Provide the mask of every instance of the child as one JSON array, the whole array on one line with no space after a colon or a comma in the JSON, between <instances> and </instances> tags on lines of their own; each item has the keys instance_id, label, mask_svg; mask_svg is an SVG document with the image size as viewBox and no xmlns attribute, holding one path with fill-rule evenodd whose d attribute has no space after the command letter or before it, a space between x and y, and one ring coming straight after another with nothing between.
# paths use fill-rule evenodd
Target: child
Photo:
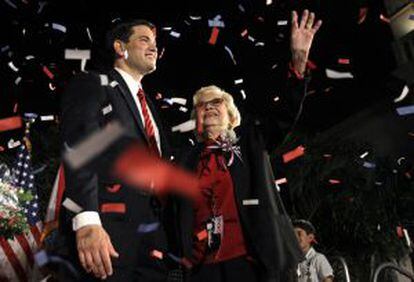
<instances>
[{"instance_id":1,"label":"child","mask_svg":"<svg viewBox=\"0 0 414 282\"><path fill-rule=\"evenodd\" d=\"M315 241L315 234L316 232L314 227L309 221L303 220L294 220L293 223L294 229L298 239L300 246L302 250L305 255L305 260L299 263L297 271L298 277L298 282L333 282L333 269L324 255L316 251L312 246Z\"/></svg>"}]
</instances>

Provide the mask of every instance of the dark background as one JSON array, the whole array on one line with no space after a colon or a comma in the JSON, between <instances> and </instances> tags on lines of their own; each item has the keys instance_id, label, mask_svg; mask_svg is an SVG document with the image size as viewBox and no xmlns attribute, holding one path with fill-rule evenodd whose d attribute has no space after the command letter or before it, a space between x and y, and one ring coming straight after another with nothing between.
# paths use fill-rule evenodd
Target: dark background
<instances>
[{"instance_id":1,"label":"dark background","mask_svg":"<svg viewBox=\"0 0 414 282\"><path fill-rule=\"evenodd\" d=\"M276 126L288 121L292 114L283 104L289 94L284 88L290 56L289 45L290 25L277 25L277 21L290 20L290 10L311 9L324 22L314 41L309 59L316 65L303 107L303 111L293 133L287 137L287 131L270 137L270 151L277 179L289 175L288 184L281 186L281 193L290 212L297 216L311 218L320 231L320 247L329 254L340 253L352 262L355 276L368 277L372 253L381 254L378 263L401 250L402 238L396 238L394 230L399 223L413 233L414 227L412 173L414 127L412 116L398 116L395 108L413 104L412 92L400 103L393 102L401 93L406 83L391 74L397 68L392 48L393 36L388 23L379 17L388 17L381 0L274 0L270 6L263 0L218 1L124 1L58 1L2 0L0 6L0 119L30 112L42 115L55 115L55 121L35 121L32 130L34 165L37 170L36 179L42 207L44 212L59 161L59 143L58 124L60 96L65 85L74 74L80 72L80 61L64 59L64 49L89 49L92 55L85 69L98 71L106 68L108 62L104 50L104 34L114 21L129 18L145 18L156 23L160 57L157 71L144 79L143 83L147 93L157 101L162 117L168 128L189 120L192 94L201 86L216 84L231 93L242 111L260 117L274 119ZM0 153L0 160L10 162L14 158L15 150L6 148L10 139L19 140L22 136L22 130L0 132L0 145L6 149ZM301 160L285 166L280 158L282 154L301 144L308 139L310 151ZM367 159L387 158L386 167L373 172L361 171L361 164L354 161L365 151L369 152ZM208 20L220 15L226 27L220 27L217 42L213 45L208 43L212 30L208 25ZM188 144L192 133L174 133L171 140L176 148ZM354 79L328 79L325 72L326 68L353 74ZM181 97L187 99L187 112L180 110L180 105L170 105L161 98ZM327 152L339 155L334 166L319 157ZM350 182L333 188L325 182L332 178ZM361 8L367 8L366 19L358 25ZM66 33L53 29L52 22L66 27ZM381 188L375 186L378 181L375 177L388 179ZM388 232L377 232L377 226L381 223ZM179 39L170 35L171 31L180 33ZM233 52L235 64L224 46ZM45 67L54 75L51 79L44 71ZM340 63L339 59L349 59L349 64ZM247 28L249 37L240 35ZM236 79L243 79L243 83L235 84ZM17 67L17 72L10 67L10 63ZM312 179L313 173L322 179ZM242 90L246 95L247 99L242 99ZM194 15L202 18L194 21Z\"/></svg>"}]
</instances>

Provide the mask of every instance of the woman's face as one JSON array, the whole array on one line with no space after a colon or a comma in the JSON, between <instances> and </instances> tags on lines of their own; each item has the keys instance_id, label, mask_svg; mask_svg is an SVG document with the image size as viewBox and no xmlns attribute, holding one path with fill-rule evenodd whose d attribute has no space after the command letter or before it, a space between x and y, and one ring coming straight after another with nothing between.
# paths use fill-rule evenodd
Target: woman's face
<instances>
[{"instance_id":1,"label":"woman's face","mask_svg":"<svg viewBox=\"0 0 414 282\"><path fill-rule=\"evenodd\" d=\"M222 131L228 129L230 124L230 119L227 107L225 102L221 95L214 92L208 92L201 95L197 105L195 105L197 115L197 126L200 134L206 131L214 130L215 131Z\"/></svg>"}]
</instances>

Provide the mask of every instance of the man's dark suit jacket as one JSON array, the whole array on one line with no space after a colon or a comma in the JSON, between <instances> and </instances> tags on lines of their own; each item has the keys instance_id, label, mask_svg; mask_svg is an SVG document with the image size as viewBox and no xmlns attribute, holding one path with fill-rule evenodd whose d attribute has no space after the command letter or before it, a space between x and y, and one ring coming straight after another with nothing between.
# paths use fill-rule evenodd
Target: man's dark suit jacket
<instances>
[{"instance_id":1,"label":"man's dark suit jacket","mask_svg":"<svg viewBox=\"0 0 414 282\"><path fill-rule=\"evenodd\" d=\"M66 188L63 201L67 196L86 211L97 211L102 221L103 227L108 233L116 250L120 254L119 258L113 260L114 272L113 281L158 281L156 277L163 278L165 267L155 260L151 259L149 255L152 249L166 250L166 236L162 225L155 231L147 234L137 233L138 224L160 222L161 207L156 199L148 194L124 185L119 189L115 186L116 182L109 173L91 168L85 168L74 172L65 166L65 174ZM64 148L71 147L93 132L103 128L109 121L118 120L125 129L127 136L148 147L148 142L142 120L126 83L117 71L113 70L106 75L101 75L94 73L82 74L74 78L67 86L62 98L62 112L61 131ZM60 232L68 248L68 256L77 261L75 234L72 230L72 218L77 215L62 207L60 219ZM147 101L159 130L163 157L168 158L169 152L164 134L155 109L148 98ZM101 212L101 204L112 203L125 205L125 212Z\"/></svg>"}]
</instances>

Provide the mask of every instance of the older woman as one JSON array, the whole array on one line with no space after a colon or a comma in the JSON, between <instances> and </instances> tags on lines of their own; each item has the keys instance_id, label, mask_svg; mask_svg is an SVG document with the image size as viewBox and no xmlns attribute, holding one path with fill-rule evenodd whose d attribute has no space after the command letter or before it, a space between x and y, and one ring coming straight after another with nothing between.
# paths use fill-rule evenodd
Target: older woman
<instances>
[{"instance_id":1,"label":"older woman","mask_svg":"<svg viewBox=\"0 0 414 282\"><path fill-rule=\"evenodd\" d=\"M264 146L254 122L246 121L238 138L234 130L241 122L240 114L230 94L216 86L212 85L198 90L194 96L194 107L192 115L197 121L196 135L199 143L186 153L183 163L186 167L196 171L200 181L201 197L194 203L181 206L179 210L181 214L181 229L185 256L192 259L194 265L190 281L287 281L282 278L288 268L295 267L301 254L292 227L287 221L281 222L283 207L274 186L272 172L264 150Z\"/></svg>"},{"instance_id":2,"label":"older woman","mask_svg":"<svg viewBox=\"0 0 414 282\"><path fill-rule=\"evenodd\" d=\"M263 141L257 127L258 121L246 118L236 136L234 129L241 124L241 117L231 95L218 87L211 85L200 89L194 94L192 115L196 120L196 136L199 143L187 151L182 161L183 166L196 172L200 181L201 197L194 203L182 203L178 206L181 247L183 256L192 260L193 266L190 281L228 282L235 281L287 281L286 272L297 265L302 255L290 222L284 211L283 206L274 185L274 179ZM292 57L291 68L297 86L291 89L291 97L304 97L306 81L303 76L313 37L321 25L321 21L315 22L315 15L305 10L299 24L296 12L292 12L292 24L291 43Z\"/></svg>"}]
</instances>

